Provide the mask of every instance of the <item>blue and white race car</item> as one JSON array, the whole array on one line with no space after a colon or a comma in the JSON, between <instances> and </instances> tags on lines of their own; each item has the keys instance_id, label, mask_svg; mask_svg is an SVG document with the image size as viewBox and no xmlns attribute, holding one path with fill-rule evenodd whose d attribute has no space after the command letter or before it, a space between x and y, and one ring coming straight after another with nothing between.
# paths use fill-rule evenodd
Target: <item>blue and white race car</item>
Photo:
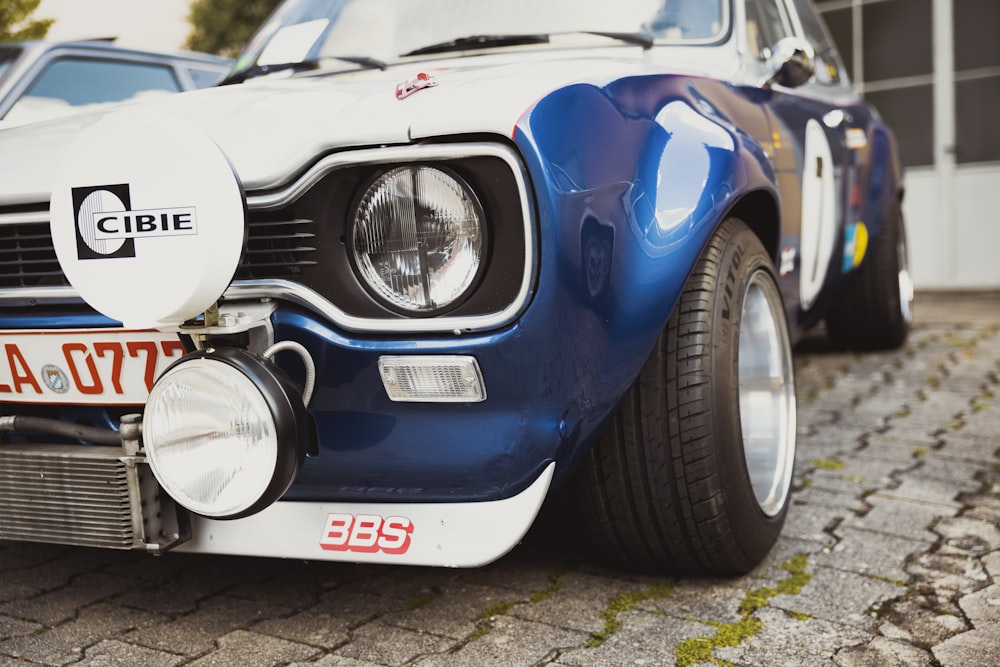
<instances>
[{"instance_id":1,"label":"blue and white race car","mask_svg":"<svg viewBox=\"0 0 1000 667\"><path fill-rule=\"evenodd\" d=\"M0 132L0 538L119 548L467 567L496 560L521 540L547 497L560 496L598 549L630 568L723 574L746 572L762 560L777 539L788 511L796 438L792 344L821 320L837 346L872 349L898 347L908 334L911 296L901 212L901 169L892 132L854 92L821 21L807 0L288 0L272 14L219 87Z\"/></svg>"}]
</instances>

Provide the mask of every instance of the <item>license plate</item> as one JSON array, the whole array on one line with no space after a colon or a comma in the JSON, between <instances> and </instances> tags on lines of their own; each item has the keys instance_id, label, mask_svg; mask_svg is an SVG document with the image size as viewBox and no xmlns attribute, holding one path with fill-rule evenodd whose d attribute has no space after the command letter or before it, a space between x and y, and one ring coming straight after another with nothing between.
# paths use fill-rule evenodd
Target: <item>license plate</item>
<instances>
[{"instance_id":1,"label":"license plate","mask_svg":"<svg viewBox=\"0 0 1000 667\"><path fill-rule=\"evenodd\" d=\"M156 377L171 363L184 354L184 347L178 335L151 331L95 330L78 331L0 331L0 402L64 404L139 405L144 403Z\"/></svg>"}]
</instances>

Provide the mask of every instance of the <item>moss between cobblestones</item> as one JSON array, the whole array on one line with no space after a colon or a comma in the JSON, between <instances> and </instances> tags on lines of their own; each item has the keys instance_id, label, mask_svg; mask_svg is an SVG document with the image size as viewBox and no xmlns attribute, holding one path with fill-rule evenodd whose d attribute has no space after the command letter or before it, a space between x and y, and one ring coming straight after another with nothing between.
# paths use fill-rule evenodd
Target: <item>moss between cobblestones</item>
<instances>
[{"instance_id":1,"label":"moss between cobblestones","mask_svg":"<svg viewBox=\"0 0 1000 667\"><path fill-rule=\"evenodd\" d=\"M527 600L511 600L498 603L484 609L480 614L476 629L466 641L468 643L476 640L488 634L492 629L491 620L497 616L505 614L518 605L539 603L555 594L563 586L559 580L565 571L559 571L548 576L551 581L549 585L531 594Z\"/></svg>"},{"instance_id":2,"label":"moss between cobblestones","mask_svg":"<svg viewBox=\"0 0 1000 667\"><path fill-rule=\"evenodd\" d=\"M978 340L974 338L966 338L953 334L948 334L945 340L946 345L952 348L957 348L970 349L976 347L978 344ZM982 333L979 338L983 338Z\"/></svg>"},{"instance_id":3,"label":"moss between cobblestones","mask_svg":"<svg viewBox=\"0 0 1000 667\"><path fill-rule=\"evenodd\" d=\"M716 630L715 636L694 638L680 643L676 648L676 666L687 667L694 664L707 662L719 665L731 665L726 661L715 658L712 654L715 648L739 646L743 641L760 633L763 623L752 615L758 610L769 605L770 598L780 595L797 595L812 578L805 570L809 557L801 552L780 565L789 575L772 587L766 586L748 591L740 602L739 609L742 619L733 623L710 623ZM794 619L807 620L809 615L796 612L788 612Z\"/></svg>"},{"instance_id":4,"label":"moss between cobblestones","mask_svg":"<svg viewBox=\"0 0 1000 667\"><path fill-rule=\"evenodd\" d=\"M632 610L640 603L648 600L665 598L673 595L675 588L673 584L654 584L640 590L620 594L611 600L606 608L601 612L600 616L604 622L604 628L600 631L594 632L584 644L584 648L595 648L601 645L612 635L620 630L622 625L618 618L619 614Z\"/></svg>"},{"instance_id":5,"label":"moss between cobblestones","mask_svg":"<svg viewBox=\"0 0 1000 667\"><path fill-rule=\"evenodd\" d=\"M523 600L511 600L492 605L481 612L480 617L475 630L465 643L469 643L478 639L489 633L492 629L491 621L497 616L505 614L515 607L526 602Z\"/></svg>"},{"instance_id":6,"label":"moss between cobblestones","mask_svg":"<svg viewBox=\"0 0 1000 667\"><path fill-rule=\"evenodd\" d=\"M867 574L869 578L899 586L909 588L910 586L909 582L902 580L896 579L881 575L875 574Z\"/></svg>"},{"instance_id":7,"label":"moss between cobblestones","mask_svg":"<svg viewBox=\"0 0 1000 667\"><path fill-rule=\"evenodd\" d=\"M844 462L834 458L830 458L826 459L811 459L808 463L819 469L830 471L835 471L844 469L846 465Z\"/></svg>"},{"instance_id":8,"label":"moss between cobblestones","mask_svg":"<svg viewBox=\"0 0 1000 667\"><path fill-rule=\"evenodd\" d=\"M560 573L551 577L552 580L549 586L534 593L529 598L529 602L533 604L541 602L550 597L561 589L562 585L559 579L562 573Z\"/></svg>"},{"instance_id":9,"label":"moss between cobblestones","mask_svg":"<svg viewBox=\"0 0 1000 667\"><path fill-rule=\"evenodd\" d=\"M485 609L480 615L480 619L487 620L498 615L506 614L510 609L525 602L522 600L512 600L510 601L500 602Z\"/></svg>"},{"instance_id":10,"label":"moss between cobblestones","mask_svg":"<svg viewBox=\"0 0 1000 667\"><path fill-rule=\"evenodd\" d=\"M411 611L419 609L429 604L436 599L442 596L442 592L439 590L435 590L425 595L417 597L407 601L404 606L405 611Z\"/></svg>"}]
</instances>

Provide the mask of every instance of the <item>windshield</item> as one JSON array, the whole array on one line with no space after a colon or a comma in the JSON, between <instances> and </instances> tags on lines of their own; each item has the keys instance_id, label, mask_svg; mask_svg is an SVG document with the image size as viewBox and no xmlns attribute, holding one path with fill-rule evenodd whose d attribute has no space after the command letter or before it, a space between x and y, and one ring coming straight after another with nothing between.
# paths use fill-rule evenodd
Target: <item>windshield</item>
<instances>
[{"instance_id":1,"label":"windshield","mask_svg":"<svg viewBox=\"0 0 1000 667\"><path fill-rule=\"evenodd\" d=\"M266 73L268 66L321 61L325 58L368 58L389 64L408 54L432 53L545 42L564 36L584 34L597 41L643 36L665 44L709 44L721 40L729 31L729 0L439 0L286 0L269 18L236 61L234 73L256 68Z\"/></svg>"}]
</instances>

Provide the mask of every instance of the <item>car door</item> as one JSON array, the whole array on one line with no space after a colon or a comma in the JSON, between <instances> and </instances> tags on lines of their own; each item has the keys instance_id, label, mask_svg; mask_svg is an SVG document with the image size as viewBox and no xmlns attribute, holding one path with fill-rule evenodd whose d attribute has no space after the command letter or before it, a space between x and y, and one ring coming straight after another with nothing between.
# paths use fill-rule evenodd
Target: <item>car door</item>
<instances>
[{"instance_id":1,"label":"car door","mask_svg":"<svg viewBox=\"0 0 1000 667\"><path fill-rule=\"evenodd\" d=\"M767 103L772 132L768 146L781 192L783 241L780 270L786 300L790 302L790 314L806 327L814 322L821 309L814 309L829 293L831 284L842 274L848 237L857 230L851 209L861 203L855 193L863 157L856 150L864 144L855 128L867 125L867 113L848 82L836 50L808 0L745 0L745 54L749 60L748 71L759 75L759 85L769 88ZM795 88L764 84L773 72L772 52L781 39L795 38L809 43L815 54L816 74L806 83ZM854 260L853 248L848 248L852 265Z\"/></svg>"}]
</instances>

